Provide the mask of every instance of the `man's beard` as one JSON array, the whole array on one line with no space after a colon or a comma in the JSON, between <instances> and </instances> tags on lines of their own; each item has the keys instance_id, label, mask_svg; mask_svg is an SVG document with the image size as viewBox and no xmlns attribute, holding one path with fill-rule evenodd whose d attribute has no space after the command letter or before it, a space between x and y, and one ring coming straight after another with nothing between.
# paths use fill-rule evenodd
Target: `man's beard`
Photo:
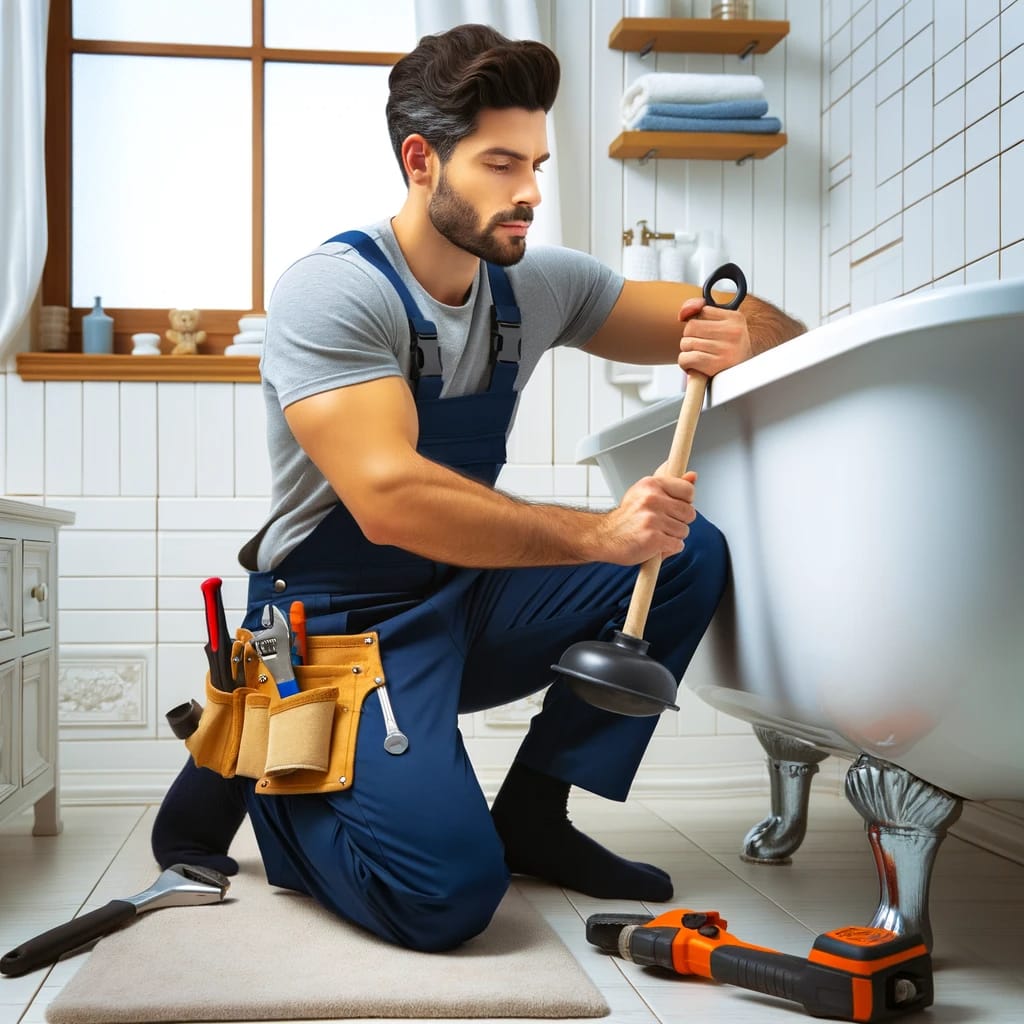
<instances>
[{"instance_id":1,"label":"man's beard","mask_svg":"<svg viewBox=\"0 0 1024 1024\"><path fill-rule=\"evenodd\" d=\"M449 185L443 170L438 185L428 205L428 215L435 229L451 243L485 261L502 266L510 266L520 262L526 250L526 237L511 235L504 242L495 236L495 230L499 224L515 221L531 223L534 211L528 206L519 206L493 216L482 231L477 228L478 216L474 207Z\"/></svg>"}]
</instances>

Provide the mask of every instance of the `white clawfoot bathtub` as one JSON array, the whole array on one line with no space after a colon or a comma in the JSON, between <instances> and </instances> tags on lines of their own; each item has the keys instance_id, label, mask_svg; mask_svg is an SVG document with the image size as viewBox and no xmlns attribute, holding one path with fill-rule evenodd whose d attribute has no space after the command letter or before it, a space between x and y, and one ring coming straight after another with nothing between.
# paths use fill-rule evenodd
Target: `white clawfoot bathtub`
<instances>
[{"instance_id":1,"label":"white clawfoot bathtub","mask_svg":"<svg viewBox=\"0 0 1024 1024\"><path fill-rule=\"evenodd\" d=\"M802 839L808 786L818 762L831 751L858 759L847 778L847 794L865 817L882 882L883 899L873 923L902 930L916 926L930 939L926 893L934 851L965 800L1024 799L1024 313L1024 279L905 296L824 326L715 377L697 431L691 466L699 471L698 508L726 534L732 560L732 584L684 680L716 709L753 723L772 767L772 815L750 832L744 854L749 860L785 861ZM673 397L581 441L576 455L599 465L616 497L666 458L681 400ZM891 835L911 830L931 837L920 856L890 846Z\"/></svg>"}]
</instances>

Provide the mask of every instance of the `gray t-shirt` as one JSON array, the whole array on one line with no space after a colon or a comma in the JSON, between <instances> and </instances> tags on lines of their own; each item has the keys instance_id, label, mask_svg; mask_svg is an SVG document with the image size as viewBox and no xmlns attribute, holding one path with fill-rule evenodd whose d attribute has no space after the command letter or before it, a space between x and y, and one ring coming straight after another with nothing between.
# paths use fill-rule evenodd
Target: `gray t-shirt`
<instances>
[{"instance_id":1,"label":"gray t-shirt","mask_svg":"<svg viewBox=\"0 0 1024 1024\"><path fill-rule=\"evenodd\" d=\"M407 314L392 284L347 243L328 243L299 259L284 272L271 295L261 370L266 409L272 488L270 516L261 531L243 547L238 559L245 568L266 571L274 567L308 535L337 502L337 495L291 434L283 411L289 404L318 393L387 376L408 376L410 341ZM522 316L522 354L515 388L522 389L544 352L556 345L582 346L603 324L620 294L624 279L587 254L569 248L531 247L519 264L506 269ZM491 297L484 264L480 267L464 305L446 306L426 293L410 272L388 221L362 229L376 241L408 287L422 315L437 325L444 380L442 398L477 393L486 387L489 354Z\"/></svg>"}]
</instances>

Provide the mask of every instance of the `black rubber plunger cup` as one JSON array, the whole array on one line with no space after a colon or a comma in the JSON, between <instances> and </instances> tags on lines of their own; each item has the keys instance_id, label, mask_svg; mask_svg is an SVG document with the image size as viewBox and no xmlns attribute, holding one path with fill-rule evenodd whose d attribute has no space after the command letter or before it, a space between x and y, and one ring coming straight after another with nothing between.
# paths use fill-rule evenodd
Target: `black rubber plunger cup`
<instances>
[{"instance_id":1,"label":"black rubber plunger cup","mask_svg":"<svg viewBox=\"0 0 1024 1024\"><path fill-rule=\"evenodd\" d=\"M678 710L675 700L678 682L670 671L647 654L648 644L642 638L662 560L661 555L655 555L642 564L632 595L623 630L615 632L610 641L581 641L569 647L552 669L565 678L571 690L588 703L602 709L627 716L642 717L657 715L667 708ZM666 466L666 474L680 476L686 471L697 423L706 393L707 376L692 371L687 373L687 385ZM718 268L704 284L703 295L707 304L721 308L736 309L748 293L746 279L740 267L730 263ZM712 297L712 286L723 280L733 281L738 289L729 303L719 303Z\"/></svg>"}]
</instances>

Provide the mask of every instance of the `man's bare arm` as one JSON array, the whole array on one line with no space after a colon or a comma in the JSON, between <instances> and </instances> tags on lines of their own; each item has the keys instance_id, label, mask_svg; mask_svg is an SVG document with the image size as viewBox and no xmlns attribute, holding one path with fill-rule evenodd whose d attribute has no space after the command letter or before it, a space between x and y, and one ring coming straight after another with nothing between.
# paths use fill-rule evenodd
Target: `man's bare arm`
<instances>
[{"instance_id":1,"label":"man's bare arm","mask_svg":"<svg viewBox=\"0 0 1024 1024\"><path fill-rule=\"evenodd\" d=\"M702 290L694 285L669 282L644 282L627 280L614 307L602 327L583 347L584 351L608 359L639 364L671 364L679 357L682 330L678 324L680 308L691 300L702 300ZM805 326L770 303L749 293L733 318L737 326L735 342L730 351L724 353L716 372L805 332ZM730 293L715 291L715 301L728 302L733 297ZM700 320L699 316L688 323L689 333L699 330ZM750 339L744 339L742 327L745 320Z\"/></svg>"},{"instance_id":2,"label":"man's bare arm","mask_svg":"<svg viewBox=\"0 0 1024 1024\"><path fill-rule=\"evenodd\" d=\"M416 447L418 425L415 405L406 382L397 376L317 394L288 406L284 413L293 433L373 543L397 546L440 562L470 567L494 567L569 564L603 561L624 565L637 564L658 553L665 556L680 550L693 518L693 478L648 477L631 487L617 509L604 513L519 501L417 454Z\"/></svg>"}]
</instances>

